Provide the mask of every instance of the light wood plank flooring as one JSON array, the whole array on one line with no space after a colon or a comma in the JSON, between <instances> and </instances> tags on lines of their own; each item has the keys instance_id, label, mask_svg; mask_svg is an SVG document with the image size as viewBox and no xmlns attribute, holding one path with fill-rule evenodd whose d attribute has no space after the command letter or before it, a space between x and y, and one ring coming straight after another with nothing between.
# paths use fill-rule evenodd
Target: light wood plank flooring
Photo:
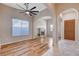
<instances>
[{"instance_id":1,"label":"light wood plank flooring","mask_svg":"<svg viewBox=\"0 0 79 59\"><path fill-rule=\"evenodd\" d=\"M2 56L39 56L44 54L48 49L48 40L46 39L45 38L43 42L41 42L41 39L31 39L33 40L28 40L20 42L14 44L10 44L6 46L2 47L0 54Z\"/></svg>"}]
</instances>

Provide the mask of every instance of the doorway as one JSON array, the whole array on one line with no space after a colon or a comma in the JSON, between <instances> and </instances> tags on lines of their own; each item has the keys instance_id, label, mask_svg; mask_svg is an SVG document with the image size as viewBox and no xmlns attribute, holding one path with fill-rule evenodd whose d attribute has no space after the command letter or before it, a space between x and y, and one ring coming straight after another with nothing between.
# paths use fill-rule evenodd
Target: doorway
<instances>
[{"instance_id":1,"label":"doorway","mask_svg":"<svg viewBox=\"0 0 79 59\"><path fill-rule=\"evenodd\" d=\"M71 9L66 10L61 13L60 14L59 18L58 19L60 20L59 24L63 24L60 26L57 27L61 27L61 40L72 40L74 41L78 40L78 14L77 10L73 9L75 8L69 8ZM61 21L61 20L62 20L63 21ZM59 28L59 30L60 30L60 29Z\"/></svg>"}]
</instances>

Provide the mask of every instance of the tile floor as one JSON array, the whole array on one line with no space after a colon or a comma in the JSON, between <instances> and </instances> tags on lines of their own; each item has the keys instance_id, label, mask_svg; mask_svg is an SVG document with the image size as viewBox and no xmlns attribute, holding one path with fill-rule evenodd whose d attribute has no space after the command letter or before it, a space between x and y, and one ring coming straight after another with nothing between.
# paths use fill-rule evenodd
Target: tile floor
<instances>
[{"instance_id":1,"label":"tile floor","mask_svg":"<svg viewBox=\"0 0 79 59\"><path fill-rule=\"evenodd\" d=\"M53 42L51 38L49 41L50 42L49 46L49 50L44 54L42 55L45 56L79 56L79 43L74 41L68 40L60 40L58 44L58 46L54 47L56 46L52 47L52 44Z\"/></svg>"}]
</instances>

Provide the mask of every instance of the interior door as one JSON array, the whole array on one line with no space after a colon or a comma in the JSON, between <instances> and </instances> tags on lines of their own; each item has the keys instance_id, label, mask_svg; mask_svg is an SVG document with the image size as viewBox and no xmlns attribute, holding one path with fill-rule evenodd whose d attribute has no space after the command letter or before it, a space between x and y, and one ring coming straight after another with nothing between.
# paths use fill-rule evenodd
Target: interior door
<instances>
[{"instance_id":1,"label":"interior door","mask_svg":"<svg viewBox=\"0 0 79 59\"><path fill-rule=\"evenodd\" d=\"M71 20L65 20L64 23L64 39L73 40L75 40L75 19Z\"/></svg>"}]
</instances>

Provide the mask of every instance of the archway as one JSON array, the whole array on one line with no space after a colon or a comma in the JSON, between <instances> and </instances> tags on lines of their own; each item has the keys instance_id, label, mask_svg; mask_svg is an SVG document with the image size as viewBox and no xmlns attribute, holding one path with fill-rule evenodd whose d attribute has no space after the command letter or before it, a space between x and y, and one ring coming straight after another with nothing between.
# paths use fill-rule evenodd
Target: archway
<instances>
[{"instance_id":1,"label":"archway","mask_svg":"<svg viewBox=\"0 0 79 59\"><path fill-rule=\"evenodd\" d=\"M38 30L37 29L39 28L43 28L45 31L45 33L46 37L48 33L49 32L47 24L48 21L51 22L52 22L52 18L51 16L45 16L40 18L36 20L35 19L34 26L35 26L34 29L34 34L35 32L34 36L37 36ZM50 25L49 23L48 25ZM51 23L51 24L52 24L53 23ZM50 20L51 20L51 21L50 21Z\"/></svg>"},{"instance_id":2,"label":"archway","mask_svg":"<svg viewBox=\"0 0 79 59\"><path fill-rule=\"evenodd\" d=\"M59 14L58 19L60 22L58 22L58 24L62 24L63 25L58 25L58 32L59 34L57 35L60 36L58 35L61 34L61 38L62 40L65 39L65 38L64 32L65 33L64 29L65 31L64 26L65 26L64 23L65 25L64 21L67 20L73 20L74 18L75 22L74 20L75 25L74 29L75 27L74 33L75 31L75 35L74 38L75 36L75 41L78 40L79 36L78 38L79 33L77 32L79 32L78 29L78 11L76 9L72 8L65 10ZM59 32L60 30L62 32L59 33ZM66 23L66 25L67 25L67 24ZM71 33L71 35L72 35L72 34ZM58 38L59 38L59 37L58 37Z\"/></svg>"}]
</instances>

